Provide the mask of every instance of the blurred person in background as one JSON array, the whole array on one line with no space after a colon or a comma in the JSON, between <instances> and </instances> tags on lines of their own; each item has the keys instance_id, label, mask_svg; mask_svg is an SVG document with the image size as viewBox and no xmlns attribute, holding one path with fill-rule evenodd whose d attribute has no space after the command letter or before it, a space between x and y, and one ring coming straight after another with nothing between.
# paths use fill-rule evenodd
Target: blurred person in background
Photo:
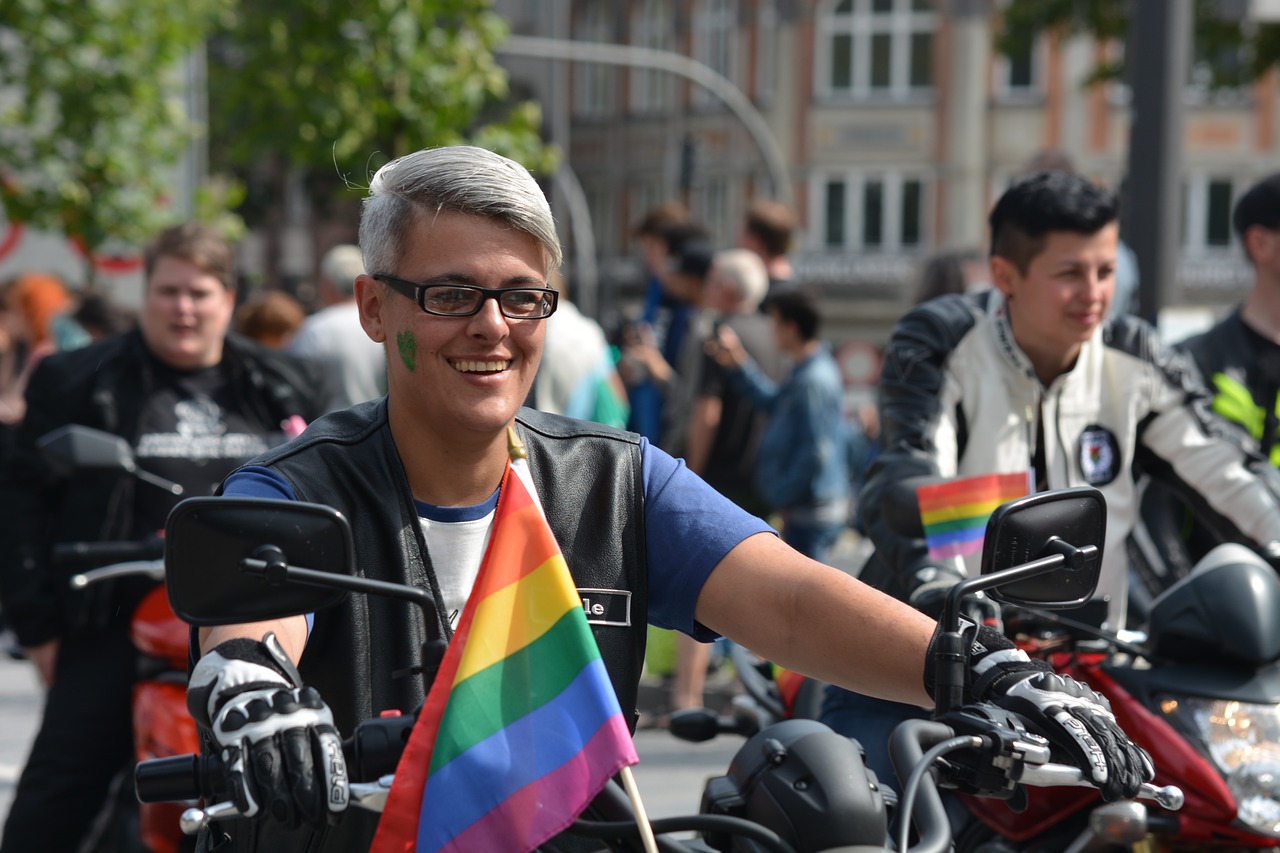
<instances>
[{"instance_id":1,"label":"blurred person in background","mask_svg":"<svg viewBox=\"0 0 1280 853\"><path fill-rule=\"evenodd\" d=\"M104 338L131 330L136 326L137 320L136 312L119 305L109 297L100 293L85 293L79 300L77 307L69 316L84 332L88 339L88 343L98 342Z\"/></svg>"},{"instance_id":2,"label":"blurred person in background","mask_svg":"<svg viewBox=\"0 0 1280 853\"><path fill-rule=\"evenodd\" d=\"M706 278L711 268L714 252L702 229L694 226L677 226L674 237L670 238L671 253L660 279L664 292L682 320L677 347L669 332L664 346L660 346L640 328L640 334L623 348L622 359L625 364L639 364L661 395L660 432L656 444L671 455L681 457L686 454L689 420L704 358L703 347L710 332L710 322L703 308Z\"/></svg>"},{"instance_id":3,"label":"blurred person in background","mask_svg":"<svg viewBox=\"0 0 1280 853\"><path fill-rule=\"evenodd\" d=\"M320 361L333 377L333 396L327 405L330 411L386 395L387 381L383 346L371 340L361 327L355 297L355 281L365 270L360 248L349 244L333 246L323 257L320 266L320 295L326 306L305 319L289 346L291 352Z\"/></svg>"},{"instance_id":4,"label":"blurred person in background","mask_svg":"<svg viewBox=\"0 0 1280 853\"><path fill-rule=\"evenodd\" d=\"M306 310L296 298L281 290L269 290L254 295L236 309L234 316L234 325L236 332L272 349L282 349L288 346L306 317Z\"/></svg>"},{"instance_id":5,"label":"blurred person in background","mask_svg":"<svg viewBox=\"0 0 1280 853\"><path fill-rule=\"evenodd\" d=\"M762 496L782 519L782 539L802 554L822 562L846 525L849 517L850 479L848 468L848 434L842 411L844 393L839 369L828 347L819 338L821 314L816 297L807 289L785 288L769 296L763 303L779 349L794 365L783 382L773 382L749 355L734 330L721 325L709 346L714 358L730 372L730 381L754 405L769 415L757 449L754 483Z\"/></svg>"},{"instance_id":6,"label":"blurred person in background","mask_svg":"<svg viewBox=\"0 0 1280 853\"><path fill-rule=\"evenodd\" d=\"M655 207L646 213L635 233L640 246L642 263L645 276L645 295L639 316L621 327L619 344L646 343L656 346L665 353L678 346L685 321L680 305L666 294L661 281L671 255L670 235L677 233L674 229L689 222L688 210L679 202L669 202ZM628 428L655 442L659 439L662 425L662 393L648 375L643 365L624 358L619 361L619 372L627 388L630 411Z\"/></svg>"},{"instance_id":7,"label":"blurred person in background","mask_svg":"<svg viewBox=\"0 0 1280 853\"><path fill-rule=\"evenodd\" d=\"M688 429L686 461L690 469L744 510L765 519L772 508L754 484L757 451L767 419L730 381L727 370L706 352L707 337L698 342L703 362ZM768 275L761 257L746 248L716 251L706 283L704 305L712 322L732 329L748 354L771 381L778 382L785 376L785 364L774 335L772 321L758 310L768 288ZM677 657L671 710L702 707L712 647L684 634L676 634Z\"/></svg>"},{"instance_id":8,"label":"blurred person in background","mask_svg":"<svg viewBox=\"0 0 1280 853\"><path fill-rule=\"evenodd\" d=\"M615 367L615 354L599 324L584 314L569 300L561 282L557 311L548 318L543 357L534 381L531 406L543 411L625 429L629 415L626 389Z\"/></svg>"},{"instance_id":9,"label":"blurred person in background","mask_svg":"<svg viewBox=\"0 0 1280 853\"><path fill-rule=\"evenodd\" d=\"M789 257L797 225L795 213L784 203L774 200L763 199L752 202L745 212L739 245L757 254L765 264L768 278L768 293L772 294L779 288L793 284L795 277L794 270Z\"/></svg>"},{"instance_id":10,"label":"blurred person in background","mask_svg":"<svg viewBox=\"0 0 1280 853\"><path fill-rule=\"evenodd\" d=\"M320 414L324 376L314 365L228 333L235 305L234 255L230 246L214 231L192 223L163 231L147 249L143 300L137 328L74 351L50 354L40 361L25 390L26 412L9 461L0 472L0 600L8 623L47 688L41 724L18 784L0 845L1 851L76 851L107 798L112 779L133 760L131 700L139 656L127 633L133 610L155 583L136 579L93 588L93 594L71 592L68 571L51 565L52 548L61 542L148 541L164 528L167 514L180 497L121 472L78 476L74 485L55 475L37 448L40 437L74 423L126 438L142 470L182 486L184 496L210 494L230 470Z\"/></svg>"},{"instance_id":11,"label":"blurred person in background","mask_svg":"<svg viewBox=\"0 0 1280 853\"><path fill-rule=\"evenodd\" d=\"M915 299L917 305L936 297L951 293L972 293L991 287L986 258L980 248L938 251L927 259L921 271Z\"/></svg>"},{"instance_id":12,"label":"blurred person in background","mask_svg":"<svg viewBox=\"0 0 1280 853\"><path fill-rule=\"evenodd\" d=\"M49 274L33 272L19 275L6 289L9 367L10 375L2 390L3 396L0 400L0 420L10 428L16 427L25 414L24 392L34 370L41 359L59 349L54 327L55 319L73 306L73 299L61 280Z\"/></svg>"}]
</instances>

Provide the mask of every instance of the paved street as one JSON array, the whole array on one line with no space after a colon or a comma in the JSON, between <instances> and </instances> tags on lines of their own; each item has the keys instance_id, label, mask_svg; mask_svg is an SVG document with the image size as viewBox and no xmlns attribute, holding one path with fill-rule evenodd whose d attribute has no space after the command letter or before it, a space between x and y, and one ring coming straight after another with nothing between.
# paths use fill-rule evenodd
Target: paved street
<instances>
[{"instance_id":1,"label":"paved street","mask_svg":"<svg viewBox=\"0 0 1280 853\"><path fill-rule=\"evenodd\" d=\"M0 655L0 818L7 816L14 789L37 723L41 705L41 697L34 670L27 662L13 661L6 655Z\"/></svg>"}]
</instances>

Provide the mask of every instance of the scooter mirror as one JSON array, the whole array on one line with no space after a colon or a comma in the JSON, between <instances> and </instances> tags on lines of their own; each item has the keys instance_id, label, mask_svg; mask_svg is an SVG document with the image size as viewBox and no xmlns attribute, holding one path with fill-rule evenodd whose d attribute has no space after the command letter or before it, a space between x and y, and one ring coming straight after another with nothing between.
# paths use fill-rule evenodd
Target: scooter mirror
<instances>
[{"instance_id":1,"label":"scooter mirror","mask_svg":"<svg viewBox=\"0 0 1280 853\"><path fill-rule=\"evenodd\" d=\"M36 442L37 447L54 468L64 475L74 472L102 471L109 472L132 472L136 466L131 447L123 437L100 430L77 424L68 424L42 436Z\"/></svg>"},{"instance_id":2,"label":"scooter mirror","mask_svg":"<svg viewBox=\"0 0 1280 853\"><path fill-rule=\"evenodd\" d=\"M176 495L182 495L182 486L152 474L138 467L131 445L123 437L98 429L77 424L69 424L47 433L36 440L36 447L59 476L70 477L78 473L99 472L112 472L127 473Z\"/></svg>"},{"instance_id":3,"label":"scooter mirror","mask_svg":"<svg viewBox=\"0 0 1280 853\"><path fill-rule=\"evenodd\" d=\"M1092 598L1099 578L1106 527L1106 504L1102 493L1089 486L1044 492L1016 499L1000 506L991 514L986 527L980 573L987 575L1059 555L1065 559L1062 568L1012 580L988 589L988 594L1004 603L1050 609L1066 609L1080 606Z\"/></svg>"},{"instance_id":4,"label":"scooter mirror","mask_svg":"<svg viewBox=\"0 0 1280 853\"><path fill-rule=\"evenodd\" d=\"M168 516L165 535L166 588L173 611L186 622L200 627L269 620L311 613L336 605L346 597L347 591L283 578L284 566L335 575L349 575L355 564L353 538L345 517L331 507L297 501L230 497L196 497L179 502Z\"/></svg>"}]
</instances>

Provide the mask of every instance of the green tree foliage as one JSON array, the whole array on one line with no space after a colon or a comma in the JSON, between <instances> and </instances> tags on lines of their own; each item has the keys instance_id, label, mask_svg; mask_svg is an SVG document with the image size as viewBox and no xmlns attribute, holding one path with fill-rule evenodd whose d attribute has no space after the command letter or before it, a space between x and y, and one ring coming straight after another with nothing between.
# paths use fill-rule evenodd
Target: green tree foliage
<instances>
[{"instance_id":1,"label":"green tree foliage","mask_svg":"<svg viewBox=\"0 0 1280 853\"><path fill-rule=\"evenodd\" d=\"M183 63L190 49L201 42L210 20L225 0L3 0L0 4L0 202L8 219L67 234L93 252L112 238L134 245L181 214L166 203L172 194L175 165L198 130L188 119L183 100Z\"/></svg>"},{"instance_id":2,"label":"green tree foliage","mask_svg":"<svg viewBox=\"0 0 1280 853\"><path fill-rule=\"evenodd\" d=\"M1194 15L1194 47L1192 59L1196 81L1212 89L1231 88L1249 84L1280 62L1280 25L1237 20L1223 12L1228 8L1219 0L1196 0ZM1086 33L1102 41L1125 42L1131 4L1117 0L1011 0L1002 12L1002 28L997 47L1009 56L1026 56L1040 33L1058 31L1066 35ZM1099 64L1085 84L1124 78L1124 60L1120 57Z\"/></svg>"},{"instance_id":3,"label":"green tree foliage","mask_svg":"<svg viewBox=\"0 0 1280 853\"><path fill-rule=\"evenodd\" d=\"M491 11L488 0L276 0L270 4L243 0L210 42L209 54L210 111L215 165L246 178L252 198L267 206L276 201L285 169L304 176L315 200L366 187L373 172L388 160L420 148L468 141L494 149L544 174L554 166L554 153L540 142L538 107L529 103L507 107L507 75L494 59L493 48L508 34L505 21Z\"/></svg>"}]
</instances>

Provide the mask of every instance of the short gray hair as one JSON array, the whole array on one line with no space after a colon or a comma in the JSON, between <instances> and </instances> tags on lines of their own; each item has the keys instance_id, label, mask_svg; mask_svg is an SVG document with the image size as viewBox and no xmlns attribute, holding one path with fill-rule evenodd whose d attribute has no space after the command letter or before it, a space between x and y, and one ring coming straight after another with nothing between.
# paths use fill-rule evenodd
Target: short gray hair
<instances>
[{"instance_id":1,"label":"short gray hair","mask_svg":"<svg viewBox=\"0 0 1280 853\"><path fill-rule=\"evenodd\" d=\"M532 237L543 247L549 275L560 267L562 255L555 224L546 197L525 167L491 151L471 146L451 146L421 150L386 163L372 178L368 196L364 201L358 237L368 273L395 273L410 229L429 215L446 212L494 219Z\"/></svg>"},{"instance_id":2,"label":"short gray hair","mask_svg":"<svg viewBox=\"0 0 1280 853\"><path fill-rule=\"evenodd\" d=\"M766 296L768 288L768 273L763 261L755 252L745 249L729 249L716 252L713 262L713 269L716 274L723 276L727 282L731 283L743 306L753 310L757 308Z\"/></svg>"},{"instance_id":3,"label":"short gray hair","mask_svg":"<svg viewBox=\"0 0 1280 853\"><path fill-rule=\"evenodd\" d=\"M321 276L330 282L336 291L344 297L349 297L355 294L355 281L365 270L360 248L349 244L341 244L333 247L324 255L320 265Z\"/></svg>"}]
</instances>

